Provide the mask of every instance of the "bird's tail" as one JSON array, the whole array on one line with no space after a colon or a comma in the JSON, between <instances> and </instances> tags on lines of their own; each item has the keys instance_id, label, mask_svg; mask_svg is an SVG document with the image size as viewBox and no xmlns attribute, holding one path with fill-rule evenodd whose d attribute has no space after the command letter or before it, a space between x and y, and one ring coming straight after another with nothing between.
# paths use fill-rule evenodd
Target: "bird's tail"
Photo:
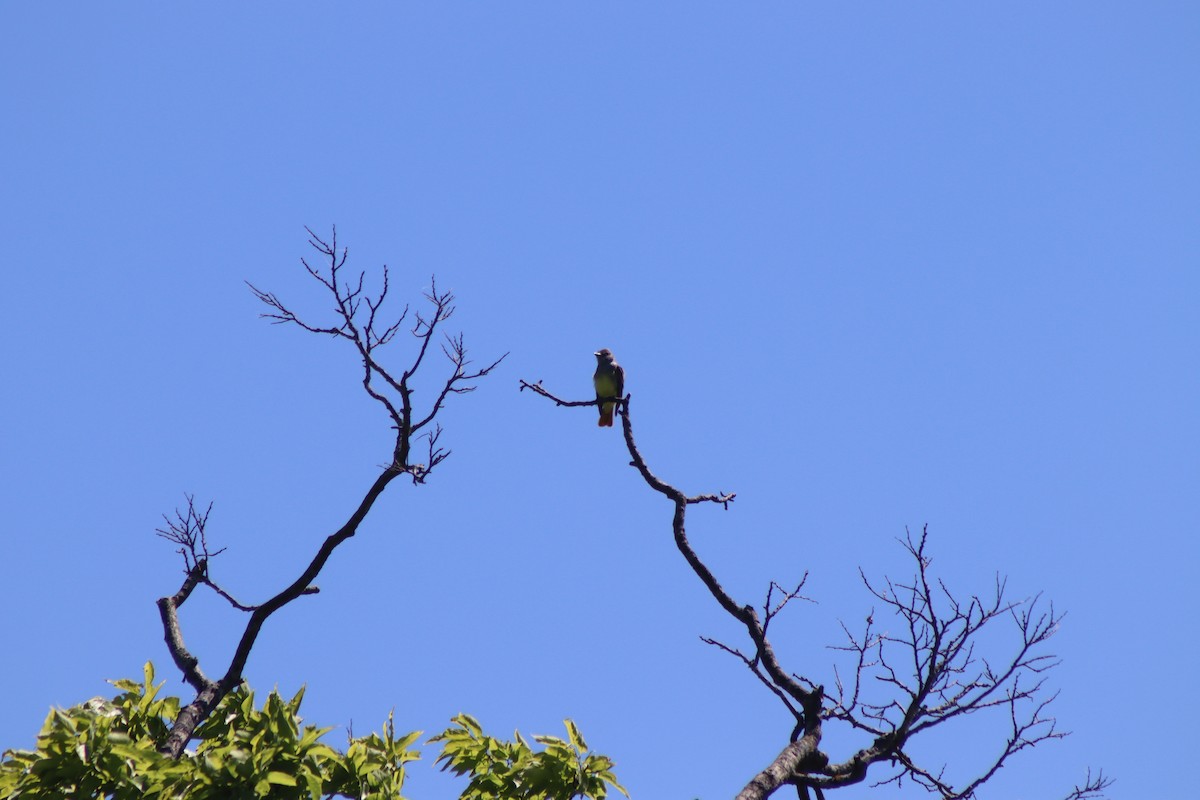
<instances>
[{"instance_id":1,"label":"bird's tail","mask_svg":"<svg viewBox=\"0 0 1200 800\"><path fill-rule=\"evenodd\" d=\"M599 427L613 427L614 405L610 403L601 406L598 424Z\"/></svg>"}]
</instances>

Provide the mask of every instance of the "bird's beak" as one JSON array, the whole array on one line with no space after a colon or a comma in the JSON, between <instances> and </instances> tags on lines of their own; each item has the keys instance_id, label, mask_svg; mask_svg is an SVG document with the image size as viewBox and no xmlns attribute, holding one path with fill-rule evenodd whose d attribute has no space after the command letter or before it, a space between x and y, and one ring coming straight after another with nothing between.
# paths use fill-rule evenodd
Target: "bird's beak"
<instances>
[{"instance_id":1,"label":"bird's beak","mask_svg":"<svg viewBox=\"0 0 1200 800\"><path fill-rule=\"evenodd\" d=\"M600 351L597 351L592 354L595 356L599 356L601 355Z\"/></svg>"}]
</instances>

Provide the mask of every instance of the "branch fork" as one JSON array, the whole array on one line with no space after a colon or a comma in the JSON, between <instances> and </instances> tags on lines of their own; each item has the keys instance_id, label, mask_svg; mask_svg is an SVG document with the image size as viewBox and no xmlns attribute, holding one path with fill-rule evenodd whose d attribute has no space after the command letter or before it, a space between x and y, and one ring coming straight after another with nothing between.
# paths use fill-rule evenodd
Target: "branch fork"
<instances>
[{"instance_id":1,"label":"branch fork","mask_svg":"<svg viewBox=\"0 0 1200 800\"><path fill-rule=\"evenodd\" d=\"M928 531L901 541L917 569L910 583L895 584L888 578L877 586L859 571L864 587L901 623L899 633L877 632L875 608L868 613L862 634L856 635L842 622L848 644L832 648L854 655L853 678L847 682L834 665L835 694L827 700L823 686L782 667L766 634L772 621L793 599L812 600L800 594L808 576L807 571L792 590L772 581L761 611L734 600L692 548L684 528L688 505L714 502L727 510L736 495L723 492L690 496L653 473L635 442L629 394L620 400L623 435L633 465L649 487L673 503L672 531L678 550L717 603L744 626L752 647L746 650L704 636L700 640L740 660L763 685L777 697L795 721L788 745L737 794L737 800L763 800L785 785L795 786L799 797L824 799L824 791L865 781L872 766L887 761L896 771L875 784L901 783L905 778L946 800L967 800L1018 751L1066 735L1044 711L1055 697L1043 695L1044 672L1057 665L1058 659L1039 650L1056 630L1063 616L1035 610L1039 597L1017 602L1005 600L1005 583L998 577L993 595L960 602L930 571L932 560L926 551ZM913 737L956 718L993 709L1004 711L1011 726L1004 745L976 777L958 788L944 778L945 768L934 771L917 764L905 748ZM819 748L825 721L841 722L873 738L843 762L835 763ZM977 633L1006 619L1014 624L1021 642L995 666L976 652ZM1112 781L1092 773L1066 800L1099 798ZM573 401L556 396L541 384L521 380L520 391L528 389L562 407L595 406L600 400ZM867 701L868 681L873 694L880 687L892 697Z\"/></svg>"},{"instance_id":2,"label":"branch fork","mask_svg":"<svg viewBox=\"0 0 1200 800\"><path fill-rule=\"evenodd\" d=\"M184 509L164 518L166 526L157 530L158 535L178 545L185 567L185 579L176 593L158 600L165 641L173 660L197 696L180 710L161 752L178 759L198 727L224 697L240 683L247 660L264 623L276 611L300 597L320 592L314 582L336 548L354 535L382 492L395 478L407 474L414 484L426 483L432 471L452 453L438 444L443 430L435 419L451 396L473 392L477 380L489 375L508 354L481 368L472 370L462 334L450 334L438 339L438 347L452 367L429 404L420 410L414 403L412 380L422 366L435 338L455 310L453 293L438 289L434 279L424 296L431 309L424 313L405 306L391 322L384 322L384 309L390 289L390 272L384 265L380 290L374 295L367 290L365 271L349 277L344 272L349 250L338 247L336 227L328 242L306 227L311 246L325 263L321 267L300 259L306 271L333 297L333 323L319 324L308 322L275 294L248 284L253 293L269 310L261 315L275 324L294 325L307 332L341 338L352 344L362 365L362 386L369 397L384 408L396 430L391 462L382 469L346 523L325 539L307 566L291 584L260 604L243 604L211 578L211 561L225 550L209 550L207 528L211 504L201 511L190 494ZM198 586L207 586L237 610L250 614L229 665L220 679L213 680L200 669L199 659L185 647L178 611ZM411 311L413 322L409 331L416 341L416 351L406 367L397 371L380 360L381 349L395 341ZM414 437L426 443L424 462L417 463L413 458Z\"/></svg>"}]
</instances>

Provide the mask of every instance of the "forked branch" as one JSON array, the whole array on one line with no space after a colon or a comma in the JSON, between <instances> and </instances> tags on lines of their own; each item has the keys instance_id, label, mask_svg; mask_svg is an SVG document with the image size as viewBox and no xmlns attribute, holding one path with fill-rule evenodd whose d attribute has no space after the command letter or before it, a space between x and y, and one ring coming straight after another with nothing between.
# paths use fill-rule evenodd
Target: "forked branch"
<instances>
[{"instance_id":1,"label":"forked branch","mask_svg":"<svg viewBox=\"0 0 1200 800\"><path fill-rule=\"evenodd\" d=\"M177 545L184 559L186 577L178 592L158 601L167 647L185 679L196 691L196 698L179 712L162 752L178 759L196 730L226 694L240 684L245 666L264 623L273 613L299 597L319 592L314 583L335 549L354 534L390 481L405 474L416 484L425 482L434 468L451 454L438 444L443 430L435 419L451 395L473 392L476 380L489 375L506 356L502 356L481 369L471 369L462 334L446 335L440 348L452 367L432 402L418 410L411 381L421 367L440 326L454 314L454 297L450 292L438 290L434 281L425 296L431 310L413 313L414 322L410 330L418 345L406 367L398 370L379 360L380 350L394 341L410 312L407 306L388 322L383 312L390 288L389 270L383 266L381 285L376 295L367 290L365 272L348 279L344 273L349 251L337 247L336 228L328 243L307 228L311 245L326 263L317 267L302 259L305 269L333 299L334 320L325 324L309 323L274 294L250 285L251 291L271 310L261 315L277 324L293 324L306 331L345 339L354 346L362 365L362 384L367 395L384 407L396 431L390 463L383 468L345 523L323 541L305 569L288 586L256 606L240 602L211 579L210 563L222 550L210 551L206 531L211 505L201 512L189 495L186 508L175 513L157 533ZM220 679L208 678L184 643L178 611L198 586L206 586L249 617L230 663ZM426 440L425 461L417 464L412 456L414 436Z\"/></svg>"},{"instance_id":2,"label":"forked branch","mask_svg":"<svg viewBox=\"0 0 1200 800\"><path fill-rule=\"evenodd\" d=\"M424 295L430 311L413 311L407 304L392 321L385 321L382 312L390 290L390 274L386 264L382 269L382 283L375 296L365 289L365 272L349 279L342 274L348 258L348 248L338 249L336 226L328 243L308 228L310 246L324 259L324 266L314 266L305 259L300 260L308 273L333 297L334 320L326 325L310 324L276 295L246 283L257 298L271 309L261 315L275 324L293 324L309 332L330 335L347 340L355 347L362 365L362 385L369 396L384 407L397 433L392 465L416 482L424 481L433 467L450 454L432 447L439 432L430 433L430 453L437 452L440 458L430 457L426 463L411 463L412 436L433 423L450 395L468 393L476 389L473 382L488 375L507 357L507 353L482 368L470 370L471 362L461 334L444 335L440 348L452 367L435 399L422 411L414 407L412 379L417 374L443 325L456 311L454 293L437 288L436 279L431 279L430 288ZM418 341L415 353L404 369L389 367L379 357L379 350L392 342L412 310L414 320L409 333Z\"/></svg>"},{"instance_id":3,"label":"forked branch","mask_svg":"<svg viewBox=\"0 0 1200 800\"><path fill-rule=\"evenodd\" d=\"M824 686L782 667L766 634L771 622L792 600L800 599L807 572L792 590L772 581L760 614L753 606L735 601L691 546L684 527L689 504L718 503L727 509L735 495L723 492L689 496L651 471L634 438L629 395L619 399L624 439L633 465L650 488L666 497L673 504L672 531L679 552L722 609L743 624L752 645L747 650L702 636L702 640L737 658L777 697L795 721L788 745L737 795L737 800L762 800L785 785L795 786L800 797L823 796L827 790L862 782L875 764L891 766L875 783L898 783L907 779L947 800L970 799L1016 752L1065 735L1047 711L1055 696L1045 691L1045 673L1059 662L1042 649L1063 618L1052 609L1040 611L1037 596L1027 601L1006 601L1004 581L997 579L993 594L961 601L930 572L931 559L926 552L927 532L901 542L917 566L912 581L897 584L888 579L877 585L862 575L863 583L898 627L880 627L873 608L860 635L841 625L849 643L834 649L852 654L851 676L845 679L835 667L835 692L827 704ZM935 771L917 764L906 749L913 737L956 718L992 710L1007 720L1008 731L1000 748L975 776L957 787L945 777L945 768ZM820 748L824 722L839 722L872 738L845 760L835 764ZM979 651L982 629L995 627L1007 619L1015 630L1018 640L1005 656L987 658ZM1097 799L1110 782L1101 774L1089 776L1067 800ZM597 405L598 400L570 400L558 397L538 383L522 381L520 386L565 407Z\"/></svg>"}]
</instances>

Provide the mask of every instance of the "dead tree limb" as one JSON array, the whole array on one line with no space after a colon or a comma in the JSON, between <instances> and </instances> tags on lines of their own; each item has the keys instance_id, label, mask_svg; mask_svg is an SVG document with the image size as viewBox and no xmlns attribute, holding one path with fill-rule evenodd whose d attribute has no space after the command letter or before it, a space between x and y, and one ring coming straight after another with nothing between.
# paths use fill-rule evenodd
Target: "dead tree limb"
<instances>
[{"instance_id":1,"label":"dead tree limb","mask_svg":"<svg viewBox=\"0 0 1200 800\"><path fill-rule=\"evenodd\" d=\"M259 605L242 604L210 577L210 562L223 550L210 551L206 531L211 503L202 513L188 495L186 510L175 512L157 534L177 544L185 562L185 580L176 594L158 599L165 640L173 660L197 696L181 709L160 752L178 759L199 726L227 694L241 683L246 663L266 620L282 607L304 595L318 593L314 582L335 549L354 535L384 490L396 478L406 474L414 484L425 483L433 469L451 454L438 444L442 432L435 419L451 395L473 392L475 381L490 374L506 356L472 371L462 335L446 335L439 345L452 368L430 404L420 409L414 402L412 383L443 324L455 311L453 293L439 290L434 280L425 296L431 310L414 312L410 332L416 341L416 351L402 370L396 371L379 359L380 349L393 342L411 311L408 305L389 322L385 322L383 308L391 286L388 268L383 267L381 288L373 296L365 287L365 272L347 278L343 272L349 252L338 247L335 228L328 243L307 228L310 244L325 262L317 267L302 259L303 267L334 298L334 322L320 326L306 321L274 294L250 285L251 292L269 308L262 316L277 324L293 324L306 331L345 339L353 345L362 364L362 385L367 394L385 408L396 432L390 463L382 469L346 522L324 540L306 568L286 587ZM201 670L199 660L185 645L178 611L198 586L207 586L231 605L249 616L231 661L219 679L210 678ZM417 462L413 452L414 437L427 442L423 461Z\"/></svg>"},{"instance_id":2,"label":"dead tree limb","mask_svg":"<svg viewBox=\"0 0 1200 800\"><path fill-rule=\"evenodd\" d=\"M835 667L833 695L827 695L824 686L781 665L767 636L769 625L791 600L798 599L808 573L789 591L772 581L760 614L753 605L739 603L724 588L687 539L685 524L688 505L713 502L727 509L735 494L722 492L690 496L653 473L635 442L629 394L619 401L625 442L633 465L650 488L666 497L674 507L671 526L677 549L720 607L744 626L751 646L746 650L702 636L702 640L737 658L779 699L795 723L788 744L737 794L737 800L763 800L785 785L795 786L800 798L864 781L876 765L883 765L874 785L910 781L945 800L968 800L1017 752L1066 735L1046 710L1056 696L1045 688L1046 675L1059 661L1043 649L1063 618L1051 607L1042 611L1039 597L1018 601L1006 600L1004 581L998 578L990 595L961 600L930 572L927 529L901 542L917 567L912 581L873 583L860 572L865 587L899 626L880 630L872 610L860 635L843 625L849 644L834 648L852 654L853 677L845 681ZM916 763L906 748L914 737L961 717L989 711L1008 719L1009 731L992 757L969 779L955 783L945 778L945 767L934 770ZM870 739L843 761L835 762L819 748L825 723L842 723ZM1006 622L1016 632L1017 642L998 657L984 654L981 633ZM1091 772L1066 800L1099 799L1112 780ZM521 386L564 407L595 405L595 400L577 401L558 397L538 383L521 382Z\"/></svg>"}]
</instances>

